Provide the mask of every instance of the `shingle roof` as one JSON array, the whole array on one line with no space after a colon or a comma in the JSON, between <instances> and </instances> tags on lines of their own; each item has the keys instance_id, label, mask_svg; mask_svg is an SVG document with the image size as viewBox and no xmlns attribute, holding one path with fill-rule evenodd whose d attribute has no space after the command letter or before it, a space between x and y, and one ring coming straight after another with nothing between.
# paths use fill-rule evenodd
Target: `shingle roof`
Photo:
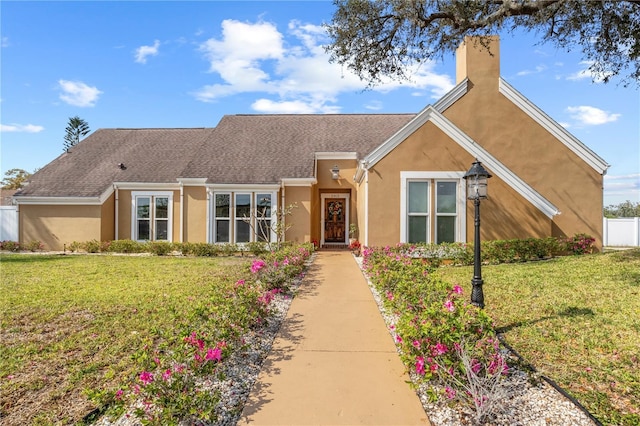
<instances>
[{"instance_id":1,"label":"shingle roof","mask_svg":"<svg viewBox=\"0 0 640 426\"><path fill-rule=\"evenodd\" d=\"M213 128L201 129L101 129L96 131L65 153L61 155L32 176L28 184L17 196L76 197L95 197L100 195L114 182L164 182L177 183L176 178L196 153L199 147L212 132ZM117 166L122 162L126 168L122 169Z\"/></svg>"},{"instance_id":2,"label":"shingle roof","mask_svg":"<svg viewBox=\"0 0 640 426\"><path fill-rule=\"evenodd\" d=\"M182 174L183 177L206 177L211 183L279 183L281 178L307 178L314 177L314 152L356 152L360 159L383 142L414 117L416 114L345 114L343 115L231 115L223 117L211 138L203 145L200 154L191 161Z\"/></svg>"},{"instance_id":3,"label":"shingle roof","mask_svg":"<svg viewBox=\"0 0 640 426\"><path fill-rule=\"evenodd\" d=\"M176 183L178 178L207 178L208 183L241 184L279 183L282 178L314 178L314 152L356 152L360 159L382 143L413 118L416 114L347 114L343 115L234 115L224 116L216 128L182 129L103 129L96 131L66 153L57 158L32 176L29 184L17 196L54 197L95 197L101 195L114 182ZM123 163L127 169L118 168L118 163Z\"/></svg>"}]
</instances>

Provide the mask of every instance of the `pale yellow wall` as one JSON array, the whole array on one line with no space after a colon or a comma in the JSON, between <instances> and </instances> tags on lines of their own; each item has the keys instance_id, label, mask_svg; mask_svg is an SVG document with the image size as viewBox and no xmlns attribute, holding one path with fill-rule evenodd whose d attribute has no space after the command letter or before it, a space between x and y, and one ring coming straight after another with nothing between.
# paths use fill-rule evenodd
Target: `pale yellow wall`
<instances>
[{"instance_id":1,"label":"pale yellow wall","mask_svg":"<svg viewBox=\"0 0 640 426\"><path fill-rule=\"evenodd\" d=\"M369 171L369 245L374 246L394 245L400 240L400 197L401 185L400 172L405 171L442 171L467 172L474 158L433 124L428 122L410 136ZM481 239L497 239L543 237L551 234L551 221L503 181L494 176L489 182L489 198L481 203ZM466 202L466 227L467 241L472 241L474 229L474 211L472 202ZM435 227L435 216L431 215L431 230Z\"/></svg>"},{"instance_id":2,"label":"pale yellow wall","mask_svg":"<svg viewBox=\"0 0 640 426\"><path fill-rule=\"evenodd\" d=\"M101 241L111 241L115 239L115 193L113 193L103 204L101 207Z\"/></svg>"},{"instance_id":3,"label":"pale yellow wall","mask_svg":"<svg viewBox=\"0 0 640 426\"><path fill-rule=\"evenodd\" d=\"M183 240L186 242L206 242L207 234L206 223L207 225L207 196L205 187L192 187L186 186L183 189L184 213L184 231ZM178 241L179 233L174 241ZM179 210L173 213L178 214Z\"/></svg>"},{"instance_id":4,"label":"pale yellow wall","mask_svg":"<svg viewBox=\"0 0 640 426\"><path fill-rule=\"evenodd\" d=\"M292 226L286 231L285 238L286 241L299 242L309 242L312 240L311 233L311 211L312 205L311 198L312 188L309 186L289 186L285 188L285 207L295 203L297 207L292 209L291 214L285 218L285 223Z\"/></svg>"},{"instance_id":5,"label":"pale yellow wall","mask_svg":"<svg viewBox=\"0 0 640 426\"><path fill-rule=\"evenodd\" d=\"M116 239L124 240L132 238L131 231L131 190L120 190L118 192L118 235Z\"/></svg>"},{"instance_id":6,"label":"pale yellow wall","mask_svg":"<svg viewBox=\"0 0 640 426\"><path fill-rule=\"evenodd\" d=\"M317 183L313 189L312 218L312 238L321 241L321 212L323 208L321 204L321 194L326 193L346 193L350 195L349 200L349 216L347 224L347 230L350 223L355 223L357 220L358 193L356 185L353 179L357 166L357 160L317 160ZM331 170L336 164L340 170L338 180L333 180Z\"/></svg>"},{"instance_id":7,"label":"pale yellow wall","mask_svg":"<svg viewBox=\"0 0 640 426\"><path fill-rule=\"evenodd\" d=\"M471 49L465 61L469 71L470 91L443 113L443 114L474 140L480 141L484 148L553 204L563 213L553 218L553 236L571 236L577 233L587 233L596 238L598 247L602 246L603 177L498 91L499 49L491 46L491 52L494 56ZM483 75L478 69L491 71Z\"/></svg>"},{"instance_id":8,"label":"pale yellow wall","mask_svg":"<svg viewBox=\"0 0 640 426\"><path fill-rule=\"evenodd\" d=\"M26 243L37 240L43 243L45 250L63 250L64 246L74 241L83 242L94 240L101 241L101 205L92 206L62 205L53 206L49 205L19 205L20 233L20 243Z\"/></svg>"},{"instance_id":9,"label":"pale yellow wall","mask_svg":"<svg viewBox=\"0 0 640 426\"><path fill-rule=\"evenodd\" d=\"M132 239L131 226L132 205L131 190L118 189L118 235L117 239ZM173 199L172 242L179 242L180 232L180 194L179 189L173 192Z\"/></svg>"}]
</instances>

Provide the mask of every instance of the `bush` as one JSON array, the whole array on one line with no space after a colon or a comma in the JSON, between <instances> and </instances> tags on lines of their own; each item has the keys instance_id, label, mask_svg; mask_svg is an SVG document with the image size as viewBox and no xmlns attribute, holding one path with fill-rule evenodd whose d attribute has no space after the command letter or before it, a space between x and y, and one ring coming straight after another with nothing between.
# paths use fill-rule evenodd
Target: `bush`
<instances>
[{"instance_id":1,"label":"bush","mask_svg":"<svg viewBox=\"0 0 640 426\"><path fill-rule=\"evenodd\" d=\"M236 244L230 243L224 243L226 244L221 244L217 245L219 252L220 255L228 256L232 256L236 254L239 250L238 246Z\"/></svg>"},{"instance_id":2,"label":"bush","mask_svg":"<svg viewBox=\"0 0 640 426\"><path fill-rule=\"evenodd\" d=\"M146 244L131 240L127 239L123 240L116 240L112 241L108 248L108 252L119 253L144 253L147 249Z\"/></svg>"},{"instance_id":3,"label":"bush","mask_svg":"<svg viewBox=\"0 0 640 426\"><path fill-rule=\"evenodd\" d=\"M215 244L201 243L194 243L184 242L182 243L178 243L175 245L176 249L186 256L211 257L217 256L220 250Z\"/></svg>"},{"instance_id":4,"label":"bush","mask_svg":"<svg viewBox=\"0 0 640 426\"><path fill-rule=\"evenodd\" d=\"M69 244L67 248L72 252L78 252L83 249L83 244L77 241L73 241L73 242Z\"/></svg>"},{"instance_id":5,"label":"bush","mask_svg":"<svg viewBox=\"0 0 640 426\"><path fill-rule=\"evenodd\" d=\"M25 244L23 248L32 252L41 251L44 249L44 245L39 241L38 240L34 240Z\"/></svg>"},{"instance_id":6,"label":"bush","mask_svg":"<svg viewBox=\"0 0 640 426\"><path fill-rule=\"evenodd\" d=\"M20 250L20 245L18 242L7 240L0 242L0 249L3 250L14 252L16 252Z\"/></svg>"},{"instance_id":7,"label":"bush","mask_svg":"<svg viewBox=\"0 0 640 426\"><path fill-rule=\"evenodd\" d=\"M172 252L173 248L172 243L165 241L151 241L147 243L148 251L153 254L160 256L166 255Z\"/></svg>"},{"instance_id":8,"label":"bush","mask_svg":"<svg viewBox=\"0 0 640 426\"><path fill-rule=\"evenodd\" d=\"M260 241L256 241L254 242L250 242L246 244L246 247L249 252L256 256L259 256L267 252L267 246L265 242Z\"/></svg>"},{"instance_id":9,"label":"bush","mask_svg":"<svg viewBox=\"0 0 640 426\"><path fill-rule=\"evenodd\" d=\"M595 241L595 239L587 234L582 233L580 234L575 234L573 237L564 239L561 244L566 251L570 254L577 255L591 253L593 249L593 244Z\"/></svg>"},{"instance_id":10,"label":"bush","mask_svg":"<svg viewBox=\"0 0 640 426\"><path fill-rule=\"evenodd\" d=\"M101 243L98 241L94 239L83 244L83 248L86 252L91 253L96 253L100 252L101 247Z\"/></svg>"}]
</instances>

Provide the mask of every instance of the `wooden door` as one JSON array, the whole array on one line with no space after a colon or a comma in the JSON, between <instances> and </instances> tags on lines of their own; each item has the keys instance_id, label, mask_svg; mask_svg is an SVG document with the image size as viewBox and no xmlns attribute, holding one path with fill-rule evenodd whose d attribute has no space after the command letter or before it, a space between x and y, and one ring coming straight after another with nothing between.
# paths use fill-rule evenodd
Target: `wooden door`
<instances>
[{"instance_id":1,"label":"wooden door","mask_svg":"<svg viewBox=\"0 0 640 426\"><path fill-rule=\"evenodd\" d=\"M325 224L324 222L325 230L324 238L326 243L345 243L346 239L346 218L345 199L326 198L325 201Z\"/></svg>"}]
</instances>

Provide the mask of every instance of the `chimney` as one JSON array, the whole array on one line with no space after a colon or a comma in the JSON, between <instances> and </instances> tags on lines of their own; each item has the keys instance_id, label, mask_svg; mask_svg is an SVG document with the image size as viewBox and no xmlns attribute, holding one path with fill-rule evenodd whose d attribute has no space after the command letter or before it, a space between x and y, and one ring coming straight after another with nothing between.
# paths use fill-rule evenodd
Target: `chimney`
<instances>
[{"instance_id":1,"label":"chimney","mask_svg":"<svg viewBox=\"0 0 640 426\"><path fill-rule=\"evenodd\" d=\"M491 79L497 82L500 76L500 49L499 36L494 35L492 36L466 36L463 42L456 51L456 85L468 77L471 82L477 84L480 80L487 79Z\"/></svg>"}]
</instances>

